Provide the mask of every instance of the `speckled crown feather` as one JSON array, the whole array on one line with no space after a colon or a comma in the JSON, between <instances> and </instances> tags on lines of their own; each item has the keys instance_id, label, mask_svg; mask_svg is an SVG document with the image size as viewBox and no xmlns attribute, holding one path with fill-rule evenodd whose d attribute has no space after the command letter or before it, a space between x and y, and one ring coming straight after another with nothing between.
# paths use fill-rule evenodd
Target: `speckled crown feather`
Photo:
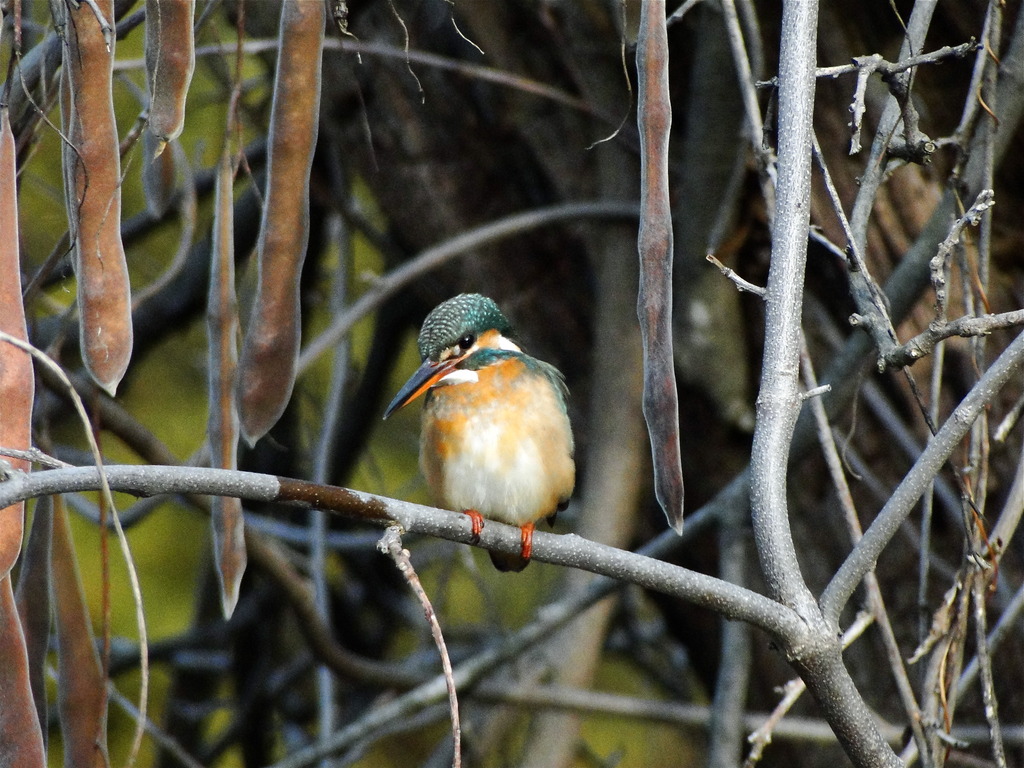
<instances>
[{"instance_id":1,"label":"speckled crown feather","mask_svg":"<svg viewBox=\"0 0 1024 768\"><path fill-rule=\"evenodd\" d=\"M425 319L418 338L418 348L422 359L429 359L437 360L443 350L455 345L461 337L469 333L478 333L490 329L495 329L504 336L511 337L512 327L493 300L480 294L460 294L441 303L430 312Z\"/></svg>"}]
</instances>

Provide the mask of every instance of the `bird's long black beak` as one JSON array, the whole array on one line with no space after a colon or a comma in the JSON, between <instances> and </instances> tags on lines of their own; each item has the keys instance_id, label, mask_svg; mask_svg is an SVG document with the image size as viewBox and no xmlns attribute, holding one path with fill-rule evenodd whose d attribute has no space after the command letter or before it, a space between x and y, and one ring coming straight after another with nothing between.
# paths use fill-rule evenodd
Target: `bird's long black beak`
<instances>
[{"instance_id":1,"label":"bird's long black beak","mask_svg":"<svg viewBox=\"0 0 1024 768\"><path fill-rule=\"evenodd\" d=\"M442 363L437 363L428 359L423 362L398 392L384 412L383 419L386 419L396 411L414 400L425 392L439 380L454 368L458 360L453 360Z\"/></svg>"}]
</instances>

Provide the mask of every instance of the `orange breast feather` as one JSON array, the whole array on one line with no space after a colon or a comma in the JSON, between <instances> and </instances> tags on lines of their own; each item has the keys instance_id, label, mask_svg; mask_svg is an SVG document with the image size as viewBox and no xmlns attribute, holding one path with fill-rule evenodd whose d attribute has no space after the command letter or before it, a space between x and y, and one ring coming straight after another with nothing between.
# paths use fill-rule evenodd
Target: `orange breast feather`
<instances>
[{"instance_id":1,"label":"orange breast feather","mask_svg":"<svg viewBox=\"0 0 1024 768\"><path fill-rule=\"evenodd\" d=\"M568 419L550 380L542 373L530 368L521 358L511 357L477 370L478 381L439 386L431 391L424 412L421 439L421 466L436 501L443 506L456 510L475 509L487 517L520 526L554 513L559 503L571 496L575 477L572 437Z\"/></svg>"}]
</instances>

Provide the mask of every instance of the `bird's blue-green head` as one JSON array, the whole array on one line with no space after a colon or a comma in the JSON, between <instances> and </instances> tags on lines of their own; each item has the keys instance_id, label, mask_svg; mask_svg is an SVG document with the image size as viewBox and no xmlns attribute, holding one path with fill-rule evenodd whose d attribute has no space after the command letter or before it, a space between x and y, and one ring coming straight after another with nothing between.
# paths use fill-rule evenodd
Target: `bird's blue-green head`
<instances>
[{"instance_id":1,"label":"bird's blue-green head","mask_svg":"<svg viewBox=\"0 0 1024 768\"><path fill-rule=\"evenodd\" d=\"M461 294L441 303L430 312L425 319L418 338L418 348L422 361L430 360L436 363L470 349L486 331L495 331L507 340L512 334L511 325L493 300L480 294Z\"/></svg>"},{"instance_id":2,"label":"bird's blue-green head","mask_svg":"<svg viewBox=\"0 0 1024 768\"><path fill-rule=\"evenodd\" d=\"M511 340L512 327L493 300L480 294L461 294L439 304L425 318L418 339L418 348L423 363L397 394L385 412L384 419L428 390L443 378L453 373L461 363L480 349L494 349L520 352L519 347Z\"/></svg>"}]
</instances>

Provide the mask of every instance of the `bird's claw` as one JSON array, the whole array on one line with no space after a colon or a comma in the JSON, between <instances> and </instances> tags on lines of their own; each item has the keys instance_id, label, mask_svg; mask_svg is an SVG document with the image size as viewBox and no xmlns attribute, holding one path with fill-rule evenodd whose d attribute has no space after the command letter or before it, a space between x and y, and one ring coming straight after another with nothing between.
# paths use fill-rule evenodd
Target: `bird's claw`
<instances>
[{"instance_id":1,"label":"bird's claw","mask_svg":"<svg viewBox=\"0 0 1024 768\"><path fill-rule=\"evenodd\" d=\"M484 525L484 519L480 512L472 509L468 509L463 512L471 519L471 525L472 543L476 544L479 543L480 538Z\"/></svg>"},{"instance_id":2,"label":"bird's claw","mask_svg":"<svg viewBox=\"0 0 1024 768\"><path fill-rule=\"evenodd\" d=\"M535 527L535 523L530 523L521 527L521 557L525 560L531 559L532 553L532 540Z\"/></svg>"}]
</instances>

